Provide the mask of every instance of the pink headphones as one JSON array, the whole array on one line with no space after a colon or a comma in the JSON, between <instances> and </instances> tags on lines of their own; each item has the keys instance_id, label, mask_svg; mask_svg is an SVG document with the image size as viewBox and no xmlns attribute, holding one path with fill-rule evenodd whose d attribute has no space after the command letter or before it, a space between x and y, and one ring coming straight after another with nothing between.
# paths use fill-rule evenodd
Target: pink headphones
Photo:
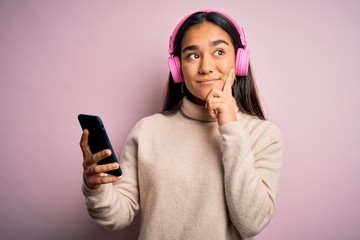
<instances>
[{"instance_id":1,"label":"pink headphones","mask_svg":"<svg viewBox=\"0 0 360 240\"><path fill-rule=\"evenodd\" d=\"M249 62L249 50L247 49L247 45L245 36L243 28L238 26L236 22L229 16L221 12L214 10L204 10L200 12L215 12L220 14L224 16L234 25L238 32L240 36L240 40L244 48L238 48L236 53L235 66L235 74L238 76L247 76L248 72ZM175 83L180 83L184 81L182 75L180 60L178 56L173 56L174 50L174 42L179 29L182 25L192 14L190 14L184 18L178 23L170 37L169 43L169 47L168 51L170 55L168 62L169 68Z\"/></svg>"}]
</instances>

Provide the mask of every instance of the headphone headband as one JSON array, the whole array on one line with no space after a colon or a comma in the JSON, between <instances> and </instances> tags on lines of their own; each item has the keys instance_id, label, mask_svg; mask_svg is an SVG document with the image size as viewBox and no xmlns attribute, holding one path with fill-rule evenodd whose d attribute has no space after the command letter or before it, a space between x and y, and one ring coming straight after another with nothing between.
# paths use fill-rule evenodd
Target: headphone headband
<instances>
[{"instance_id":1,"label":"headphone headband","mask_svg":"<svg viewBox=\"0 0 360 240\"><path fill-rule=\"evenodd\" d=\"M234 26L238 32L240 36L240 40L243 46L243 49L247 49L247 44L244 31L242 27L241 27L228 15L222 12L215 10L203 10L198 12L203 12L208 13L213 12L218 13L222 15L228 19ZM168 51L170 55L173 55L174 51L174 45L175 39L177 35L180 28L183 24L190 16L194 14L195 13L191 13L183 18L176 26L173 31L173 32L170 36L169 43L169 47Z\"/></svg>"}]
</instances>

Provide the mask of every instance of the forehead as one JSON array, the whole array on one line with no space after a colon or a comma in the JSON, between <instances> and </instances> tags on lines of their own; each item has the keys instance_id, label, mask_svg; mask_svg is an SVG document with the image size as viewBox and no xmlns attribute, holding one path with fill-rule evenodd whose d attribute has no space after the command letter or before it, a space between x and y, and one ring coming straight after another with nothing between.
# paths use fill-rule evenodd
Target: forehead
<instances>
[{"instance_id":1,"label":"forehead","mask_svg":"<svg viewBox=\"0 0 360 240\"><path fill-rule=\"evenodd\" d=\"M230 35L224 30L220 27L212 23L208 22L203 22L203 23L195 25L189 28L185 33L183 38L181 42L181 48L187 47L185 46L187 45L194 45L207 44L210 42L217 40L225 40L230 45L232 45L232 43Z\"/></svg>"}]
</instances>

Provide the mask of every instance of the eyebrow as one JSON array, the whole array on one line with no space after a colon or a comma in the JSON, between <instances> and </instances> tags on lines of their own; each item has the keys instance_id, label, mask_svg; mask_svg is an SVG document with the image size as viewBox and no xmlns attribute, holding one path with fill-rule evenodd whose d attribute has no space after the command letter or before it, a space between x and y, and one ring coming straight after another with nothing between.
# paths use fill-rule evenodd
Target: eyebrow
<instances>
[{"instance_id":1,"label":"eyebrow","mask_svg":"<svg viewBox=\"0 0 360 240\"><path fill-rule=\"evenodd\" d=\"M228 42L227 42L224 40L220 39L218 40L213 41L209 44L212 46L216 46L220 44L225 44L229 46ZM197 50L199 47L196 45L190 45L186 47L185 47L182 52L191 51Z\"/></svg>"}]
</instances>

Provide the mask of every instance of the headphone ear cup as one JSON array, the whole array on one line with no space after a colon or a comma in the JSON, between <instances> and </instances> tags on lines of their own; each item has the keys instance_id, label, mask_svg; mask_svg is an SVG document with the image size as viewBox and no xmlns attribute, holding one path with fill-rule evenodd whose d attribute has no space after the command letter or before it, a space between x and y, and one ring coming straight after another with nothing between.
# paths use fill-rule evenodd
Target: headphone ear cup
<instances>
[{"instance_id":1,"label":"headphone ear cup","mask_svg":"<svg viewBox=\"0 0 360 240\"><path fill-rule=\"evenodd\" d=\"M236 56L235 67L235 72L236 76L247 76L248 72L249 64L249 53L248 49L238 48Z\"/></svg>"},{"instance_id":2,"label":"headphone ear cup","mask_svg":"<svg viewBox=\"0 0 360 240\"><path fill-rule=\"evenodd\" d=\"M176 57L169 57L168 62L169 68L172 75L173 79L175 83L179 83L183 82L181 70L181 66L179 57L175 56Z\"/></svg>"}]
</instances>

